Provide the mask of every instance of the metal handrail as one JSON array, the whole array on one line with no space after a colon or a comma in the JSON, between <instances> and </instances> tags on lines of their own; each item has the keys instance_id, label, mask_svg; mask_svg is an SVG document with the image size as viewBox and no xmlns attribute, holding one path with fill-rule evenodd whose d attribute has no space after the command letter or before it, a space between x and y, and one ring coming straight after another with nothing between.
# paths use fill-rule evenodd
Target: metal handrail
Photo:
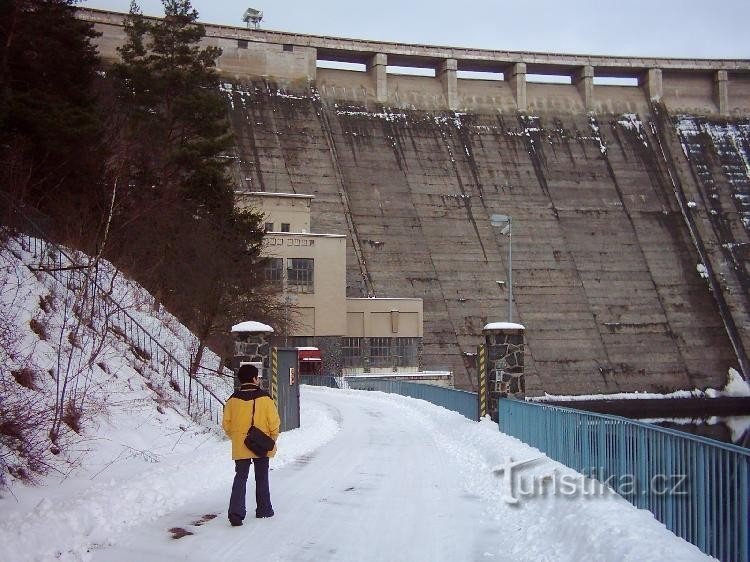
<instances>
[{"instance_id":1,"label":"metal handrail","mask_svg":"<svg viewBox=\"0 0 750 562\"><path fill-rule=\"evenodd\" d=\"M140 352L141 358L148 360L151 365L157 369L168 361L177 369L176 376L180 377L181 385L165 372L165 377L170 379L171 386L188 400L188 411L193 403L193 393L190 382L195 382L195 403L200 406L203 412L209 413L212 421L219 424L224 402L212 390L208 388L197 378L189 376L189 369L140 324L126 309L123 305L116 300L94 279L93 284L101 298L116 307L117 311L115 317L122 328L119 333ZM55 243L34 237L28 237L29 249L42 257L53 258L56 254L60 261L40 261L37 270L50 274L64 285L75 280L76 269L65 268L63 257L71 264L76 264L76 260ZM48 247L55 251L51 257ZM30 246L34 240L34 249ZM159 361L160 354L164 360ZM145 349L147 341L149 349Z\"/></svg>"},{"instance_id":2,"label":"metal handrail","mask_svg":"<svg viewBox=\"0 0 750 562\"><path fill-rule=\"evenodd\" d=\"M537 448L552 458L584 474L594 470L593 476L606 482L621 482L627 478L639 484L631 490L614 490L637 507L647 509L669 529L705 552L722 560L737 562L750 562L750 503L747 498L750 487L750 450L745 448L617 416L580 411L571 408L500 398L499 405L499 429ZM680 487L667 493L653 488L654 479L668 479Z\"/></svg>"},{"instance_id":3,"label":"metal handrail","mask_svg":"<svg viewBox=\"0 0 750 562\"><path fill-rule=\"evenodd\" d=\"M157 370L168 361L177 371L176 376L181 378L182 385L177 384L171 373L164 373L165 378L169 378L171 387L187 399L189 413L193 402L193 392L191 383L195 381L195 404L201 407L201 413L208 413L213 422L220 424L224 401L208 388L196 377L190 377L188 368L140 324L135 318L100 285L97 279L92 279L93 285L97 290L100 297L117 308L116 318L121 319L123 327L130 333L121 330L122 335L138 350L146 353L138 353ZM66 286L75 282L75 274L88 266L80 264L59 245L46 239L44 230L12 201L5 197L3 198L13 207L16 215L23 219L27 229L34 231L26 240L27 244L26 250L41 258L38 264L25 264L31 268L49 274ZM148 340L150 350L146 350L145 345ZM162 362L158 361L161 354Z\"/></svg>"},{"instance_id":4,"label":"metal handrail","mask_svg":"<svg viewBox=\"0 0 750 562\"><path fill-rule=\"evenodd\" d=\"M353 377L345 377L350 388L357 390L373 390L397 394L423 400L456 412L472 420L479 420L477 393L473 392L436 385L395 380L383 378L358 379Z\"/></svg>"}]
</instances>

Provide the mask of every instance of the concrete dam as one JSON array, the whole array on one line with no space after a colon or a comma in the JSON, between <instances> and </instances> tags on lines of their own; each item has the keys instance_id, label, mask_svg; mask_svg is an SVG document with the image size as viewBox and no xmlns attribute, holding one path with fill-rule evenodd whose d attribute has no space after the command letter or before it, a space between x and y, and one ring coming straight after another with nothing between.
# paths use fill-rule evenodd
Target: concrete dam
<instances>
[{"instance_id":1,"label":"concrete dam","mask_svg":"<svg viewBox=\"0 0 750 562\"><path fill-rule=\"evenodd\" d=\"M526 382L528 394L662 391L723 386L731 366L747 375L750 344L749 276L750 225L750 61L705 61L519 53L382 43L207 25L206 43L223 47L218 66L236 143L233 172L239 190L314 194L311 231L347 234L347 296L419 297L424 301L423 367L453 369L458 387L475 388L475 355L485 323L507 319L508 287L497 283L508 274L508 238L489 222L492 213L512 216L513 319L526 327ZM80 9L102 34L98 44L105 61L122 41L122 14ZM388 65L434 69L434 76L392 74ZM563 77L565 83L534 83L535 75ZM632 78L630 85L600 84L599 78ZM357 69L323 68L320 61L345 63ZM467 71L488 73L488 79L462 78Z\"/></svg>"}]
</instances>

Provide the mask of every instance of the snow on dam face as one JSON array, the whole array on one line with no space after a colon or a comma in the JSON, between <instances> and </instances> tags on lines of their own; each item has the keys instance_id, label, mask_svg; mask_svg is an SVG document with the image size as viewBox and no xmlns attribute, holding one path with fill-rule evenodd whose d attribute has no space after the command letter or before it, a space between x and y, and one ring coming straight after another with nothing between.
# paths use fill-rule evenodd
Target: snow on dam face
<instances>
[{"instance_id":1,"label":"snow on dam face","mask_svg":"<svg viewBox=\"0 0 750 562\"><path fill-rule=\"evenodd\" d=\"M415 297L424 299L424 367L453 369L458 387L476 388L475 355L485 323L507 319L508 291L496 282L507 278L509 240L489 222L492 213L512 216L514 320L526 326L526 392L558 394L670 390L723 385L730 366L749 372L747 354L750 348L747 259L750 249L750 61L706 61L569 56L392 44L207 25L207 42L224 49L217 64L236 142L234 173L238 190L314 194L311 231L347 235L347 296ZM121 13L79 10L103 35L98 41L104 60L112 60L123 38ZM388 65L434 67L433 77L395 75L386 71ZM568 84L527 83L527 73L564 75ZM462 70L502 73L501 80L468 80L456 75ZM363 72L319 67L318 60L361 64ZM632 77L635 86L600 85L593 77Z\"/></svg>"}]
</instances>

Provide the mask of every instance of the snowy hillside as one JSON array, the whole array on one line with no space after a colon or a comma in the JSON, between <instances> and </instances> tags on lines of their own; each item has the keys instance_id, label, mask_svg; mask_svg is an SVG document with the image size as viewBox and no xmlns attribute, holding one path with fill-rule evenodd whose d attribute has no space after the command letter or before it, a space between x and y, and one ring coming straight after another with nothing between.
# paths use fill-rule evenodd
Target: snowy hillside
<instances>
[{"instance_id":1,"label":"snowy hillside","mask_svg":"<svg viewBox=\"0 0 750 562\"><path fill-rule=\"evenodd\" d=\"M197 342L190 332L166 311L154 305L154 299L141 287L123 277L109 263L102 261L95 272L97 286L111 292L111 299L100 298L85 282L85 271L70 268L73 264L63 255L58 255L57 279L49 273L35 270L49 266L49 257L56 250L33 238L9 238L0 251L0 318L3 412L0 447L4 478L15 494L18 480L40 480L37 471L46 472L51 480L73 477L79 471L103 470L109 461L140 457L144 462L158 461L159 451L207 433L214 425L204 416L191 416L203 424L194 423L186 414L187 400L179 391L182 381L170 375L170 362L188 364ZM222 399L231 392L231 378L215 374L220 359L208 351L204 356L198 377ZM153 444L143 438L144 433L160 435ZM74 261L88 264L89 257L77 256ZM146 342L142 329L154 336ZM159 361L155 360L155 350L160 351Z\"/></svg>"}]
</instances>

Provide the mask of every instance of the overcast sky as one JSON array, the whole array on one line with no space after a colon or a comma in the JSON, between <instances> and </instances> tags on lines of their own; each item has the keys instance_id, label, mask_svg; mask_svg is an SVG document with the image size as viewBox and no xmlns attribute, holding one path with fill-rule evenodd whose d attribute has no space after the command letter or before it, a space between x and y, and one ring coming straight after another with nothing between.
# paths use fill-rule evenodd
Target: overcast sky
<instances>
[{"instance_id":1,"label":"overcast sky","mask_svg":"<svg viewBox=\"0 0 750 562\"><path fill-rule=\"evenodd\" d=\"M351 0L192 0L203 22L243 26L242 15L249 6L264 11L261 28L299 33L422 44L521 51L692 58L735 58L750 59L750 0L498 0L406 2L402 0L376 0L372 2L358 2ZM129 8L130 0L84 0L80 6L126 12ZM163 15L161 0L141 0L139 4L146 15Z\"/></svg>"}]
</instances>

